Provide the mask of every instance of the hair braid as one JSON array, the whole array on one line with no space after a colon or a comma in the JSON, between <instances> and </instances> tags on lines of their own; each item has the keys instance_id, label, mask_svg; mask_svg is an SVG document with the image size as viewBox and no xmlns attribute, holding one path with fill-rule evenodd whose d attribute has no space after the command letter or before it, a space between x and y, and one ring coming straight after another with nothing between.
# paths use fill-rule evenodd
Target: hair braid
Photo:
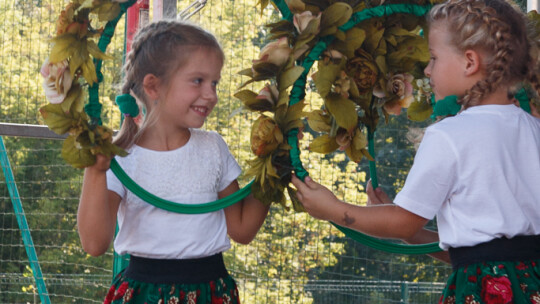
<instances>
[{"instance_id":1,"label":"hair braid","mask_svg":"<svg viewBox=\"0 0 540 304\"><path fill-rule=\"evenodd\" d=\"M528 77L531 67L529 57L530 44L527 38L526 16L515 7L503 0L451 0L433 8L428 17L428 22L432 24L439 22L446 22L448 28L456 29L450 32L452 44L460 51L465 51L470 49L482 52L482 68L485 72L486 78L478 82L465 92L459 101L465 108L479 104L483 98L493 92L503 83L512 85L524 80L532 80L533 76Z\"/></svg>"}]
</instances>

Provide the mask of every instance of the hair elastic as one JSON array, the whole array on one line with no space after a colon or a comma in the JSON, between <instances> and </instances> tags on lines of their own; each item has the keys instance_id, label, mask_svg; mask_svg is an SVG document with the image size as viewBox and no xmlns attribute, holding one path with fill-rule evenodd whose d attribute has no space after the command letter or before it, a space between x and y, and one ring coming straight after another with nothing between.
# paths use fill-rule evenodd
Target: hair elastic
<instances>
[{"instance_id":1,"label":"hair elastic","mask_svg":"<svg viewBox=\"0 0 540 304\"><path fill-rule=\"evenodd\" d=\"M132 95L128 94L121 94L123 95L118 95L115 100L116 104L118 105L120 110L123 115L135 118L139 115L139 107L135 99Z\"/></svg>"}]
</instances>

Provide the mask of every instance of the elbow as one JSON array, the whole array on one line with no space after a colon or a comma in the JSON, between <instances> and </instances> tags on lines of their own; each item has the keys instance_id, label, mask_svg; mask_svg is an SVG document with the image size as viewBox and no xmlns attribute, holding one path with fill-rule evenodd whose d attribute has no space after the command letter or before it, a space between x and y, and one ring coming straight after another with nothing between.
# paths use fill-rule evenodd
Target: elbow
<instances>
[{"instance_id":1,"label":"elbow","mask_svg":"<svg viewBox=\"0 0 540 304\"><path fill-rule=\"evenodd\" d=\"M233 235L235 234L231 235L230 234L231 239L240 244L245 245L249 244L255 237L255 235L247 234L239 234Z\"/></svg>"},{"instance_id":2,"label":"elbow","mask_svg":"<svg viewBox=\"0 0 540 304\"><path fill-rule=\"evenodd\" d=\"M110 245L106 244L101 244L97 242L85 242L83 241L81 242L83 250L88 254L94 257L98 257L104 254L108 251Z\"/></svg>"}]
</instances>

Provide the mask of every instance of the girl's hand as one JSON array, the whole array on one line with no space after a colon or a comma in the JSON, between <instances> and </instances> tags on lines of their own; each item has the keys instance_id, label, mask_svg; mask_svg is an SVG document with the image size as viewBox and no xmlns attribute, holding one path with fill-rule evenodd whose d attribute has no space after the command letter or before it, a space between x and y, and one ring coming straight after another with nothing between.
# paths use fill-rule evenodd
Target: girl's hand
<instances>
[{"instance_id":1,"label":"girl's hand","mask_svg":"<svg viewBox=\"0 0 540 304\"><path fill-rule=\"evenodd\" d=\"M367 206L387 204L392 204L392 201L386 193L379 187L378 187L374 190L370 179L367 184L366 191L366 193L368 196Z\"/></svg>"},{"instance_id":2,"label":"girl's hand","mask_svg":"<svg viewBox=\"0 0 540 304\"><path fill-rule=\"evenodd\" d=\"M291 181L298 191L297 192L297 197L310 215L316 218L324 220L331 220L331 216L336 209L334 207L339 201L333 193L325 187L313 181L310 177L306 177L304 182L300 181L294 174Z\"/></svg>"},{"instance_id":3,"label":"girl's hand","mask_svg":"<svg viewBox=\"0 0 540 304\"><path fill-rule=\"evenodd\" d=\"M88 167L88 169L100 172L106 172L110 167L110 163L112 158L107 157L101 154L97 154L99 155L96 155L96 161L94 164L94 165Z\"/></svg>"}]
</instances>

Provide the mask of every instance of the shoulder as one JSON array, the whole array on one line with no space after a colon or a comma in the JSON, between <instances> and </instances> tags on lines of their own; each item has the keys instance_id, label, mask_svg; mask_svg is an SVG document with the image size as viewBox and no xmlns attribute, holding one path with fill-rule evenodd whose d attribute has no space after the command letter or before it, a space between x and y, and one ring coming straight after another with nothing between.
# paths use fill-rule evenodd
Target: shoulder
<instances>
[{"instance_id":1,"label":"shoulder","mask_svg":"<svg viewBox=\"0 0 540 304\"><path fill-rule=\"evenodd\" d=\"M214 131L210 131L198 129L191 129L191 136L195 139L210 141L223 141L223 139L220 134Z\"/></svg>"}]
</instances>

